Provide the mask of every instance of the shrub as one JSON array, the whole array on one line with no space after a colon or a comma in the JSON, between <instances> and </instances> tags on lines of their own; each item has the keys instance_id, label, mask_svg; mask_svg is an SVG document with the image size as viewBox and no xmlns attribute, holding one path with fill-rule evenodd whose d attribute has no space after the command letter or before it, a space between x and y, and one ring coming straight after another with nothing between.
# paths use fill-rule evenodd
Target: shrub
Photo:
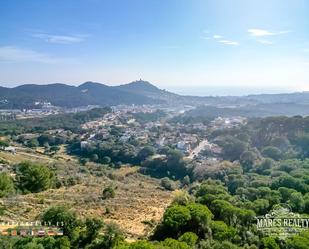
<instances>
[{"instance_id":1,"label":"shrub","mask_svg":"<svg viewBox=\"0 0 309 249\"><path fill-rule=\"evenodd\" d=\"M65 207L61 206L56 206L50 208L43 214L42 219L43 222L50 223L51 225L55 225L59 224L63 225L63 229L64 235L68 236L71 239L77 236L75 230L78 229L78 221L76 215L76 214L69 210Z\"/></svg>"},{"instance_id":2,"label":"shrub","mask_svg":"<svg viewBox=\"0 0 309 249\"><path fill-rule=\"evenodd\" d=\"M102 159L102 163L105 164L109 164L111 162L111 158L107 156L104 156Z\"/></svg>"},{"instance_id":3,"label":"shrub","mask_svg":"<svg viewBox=\"0 0 309 249\"><path fill-rule=\"evenodd\" d=\"M282 155L281 151L277 148L272 146L268 146L264 148L263 147L262 154L265 158L266 157L272 158L273 160L277 160L281 159Z\"/></svg>"},{"instance_id":4,"label":"shrub","mask_svg":"<svg viewBox=\"0 0 309 249\"><path fill-rule=\"evenodd\" d=\"M182 180L182 182L181 182L183 186L189 186L191 182L190 178L187 174Z\"/></svg>"},{"instance_id":5,"label":"shrub","mask_svg":"<svg viewBox=\"0 0 309 249\"><path fill-rule=\"evenodd\" d=\"M25 193L30 192L38 192L43 191L53 186L55 182L55 180L53 172L47 167L43 165L38 164L29 162L23 162L18 165L16 177L18 183L18 187Z\"/></svg>"},{"instance_id":6,"label":"shrub","mask_svg":"<svg viewBox=\"0 0 309 249\"><path fill-rule=\"evenodd\" d=\"M195 233L191 232L187 232L185 233L177 239L181 242L184 242L190 246L194 247L197 242L198 238L198 237Z\"/></svg>"},{"instance_id":7,"label":"shrub","mask_svg":"<svg viewBox=\"0 0 309 249\"><path fill-rule=\"evenodd\" d=\"M9 141L5 140L0 140L0 147L8 147L9 145Z\"/></svg>"},{"instance_id":8,"label":"shrub","mask_svg":"<svg viewBox=\"0 0 309 249\"><path fill-rule=\"evenodd\" d=\"M146 159L146 158L155 154L155 149L153 147L149 146L146 146L140 150L137 156L140 161L142 161Z\"/></svg>"},{"instance_id":9,"label":"shrub","mask_svg":"<svg viewBox=\"0 0 309 249\"><path fill-rule=\"evenodd\" d=\"M81 165L85 166L87 164L88 160L85 158L81 158L79 161Z\"/></svg>"},{"instance_id":10,"label":"shrub","mask_svg":"<svg viewBox=\"0 0 309 249\"><path fill-rule=\"evenodd\" d=\"M267 238L263 238L262 241L263 248L274 249L278 249L280 248L278 244L277 244L275 239L271 237L265 237Z\"/></svg>"},{"instance_id":11,"label":"shrub","mask_svg":"<svg viewBox=\"0 0 309 249\"><path fill-rule=\"evenodd\" d=\"M235 228L229 227L222 221L212 221L210 225L212 232L213 237L214 239L219 241L230 240L234 238L237 233Z\"/></svg>"},{"instance_id":12,"label":"shrub","mask_svg":"<svg viewBox=\"0 0 309 249\"><path fill-rule=\"evenodd\" d=\"M162 245L168 247L166 248L175 249L190 249L191 247L187 244L185 242L179 241L176 240L171 238L168 238L166 239L162 242L161 243Z\"/></svg>"},{"instance_id":13,"label":"shrub","mask_svg":"<svg viewBox=\"0 0 309 249\"><path fill-rule=\"evenodd\" d=\"M161 185L164 189L172 191L176 189L175 183L173 181L166 177L165 177L161 179L161 183L160 183Z\"/></svg>"},{"instance_id":14,"label":"shrub","mask_svg":"<svg viewBox=\"0 0 309 249\"><path fill-rule=\"evenodd\" d=\"M80 233L79 240L79 248L85 248L87 244L89 244L97 238L99 234L99 232L104 225L103 221L99 219L95 218L87 218L85 222L85 230Z\"/></svg>"},{"instance_id":15,"label":"shrub","mask_svg":"<svg viewBox=\"0 0 309 249\"><path fill-rule=\"evenodd\" d=\"M91 157L91 161L96 162L98 161L99 157L97 154L92 154Z\"/></svg>"},{"instance_id":16,"label":"shrub","mask_svg":"<svg viewBox=\"0 0 309 249\"><path fill-rule=\"evenodd\" d=\"M13 192L14 192L14 184L12 178L9 174L5 173L0 173L0 198L3 197L7 196Z\"/></svg>"},{"instance_id":17,"label":"shrub","mask_svg":"<svg viewBox=\"0 0 309 249\"><path fill-rule=\"evenodd\" d=\"M173 204L186 205L194 199L188 194L188 192L181 190L177 190L173 192L173 200L172 202Z\"/></svg>"},{"instance_id":18,"label":"shrub","mask_svg":"<svg viewBox=\"0 0 309 249\"><path fill-rule=\"evenodd\" d=\"M213 215L206 205L204 205L197 203L192 203L186 206L190 212L191 219L188 225L190 230L195 232L199 235L204 236L202 235L206 233L209 226L210 222L213 217Z\"/></svg>"},{"instance_id":19,"label":"shrub","mask_svg":"<svg viewBox=\"0 0 309 249\"><path fill-rule=\"evenodd\" d=\"M107 199L116 197L115 196L115 192L113 188L109 186L109 187L104 188L102 194L102 199Z\"/></svg>"},{"instance_id":20,"label":"shrub","mask_svg":"<svg viewBox=\"0 0 309 249\"><path fill-rule=\"evenodd\" d=\"M105 214L110 214L111 212L110 208L108 207L106 207L105 210Z\"/></svg>"},{"instance_id":21,"label":"shrub","mask_svg":"<svg viewBox=\"0 0 309 249\"><path fill-rule=\"evenodd\" d=\"M178 205L174 205L166 210L163 217L163 225L168 228L169 228L174 231L177 232L183 227L184 227L191 218L190 212L188 208L184 206Z\"/></svg>"}]
</instances>

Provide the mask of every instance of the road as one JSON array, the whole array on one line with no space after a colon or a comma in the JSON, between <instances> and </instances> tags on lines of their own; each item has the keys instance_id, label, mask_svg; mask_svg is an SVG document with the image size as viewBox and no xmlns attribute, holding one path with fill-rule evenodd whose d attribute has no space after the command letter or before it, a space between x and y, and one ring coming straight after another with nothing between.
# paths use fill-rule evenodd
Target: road
<instances>
[{"instance_id":1,"label":"road","mask_svg":"<svg viewBox=\"0 0 309 249\"><path fill-rule=\"evenodd\" d=\"M210 144L209 141L206 139L203 140L192 150L187 158L191 159L195 158L193 157L196 156L207 146L211 148L212 146L211 142Z\"/></svg>"}]
</instances>

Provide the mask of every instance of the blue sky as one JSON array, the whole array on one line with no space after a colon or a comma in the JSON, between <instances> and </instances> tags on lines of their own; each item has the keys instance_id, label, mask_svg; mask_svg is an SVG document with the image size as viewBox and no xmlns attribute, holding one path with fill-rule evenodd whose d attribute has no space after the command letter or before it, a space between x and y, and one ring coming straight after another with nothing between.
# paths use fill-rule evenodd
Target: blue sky
<instances>
[{"instance_id":1,"label":"blue sky","mask_svg":"<svg viewBox=\"0 0 309 249\"><path fill-rule=\"evenodd\" d=\"M76 85L89 80L113 85L132 81L141 78L149 81L162 88L183 92L198 94L206 89L223 89L236 92L245 90L251 92L294 91L309 90L309 1L302 0L86 0L1 0L0 5L0 85L13 86L25 83L36 83L40 84L60 82Z\"/></svg>"}]
</instances>

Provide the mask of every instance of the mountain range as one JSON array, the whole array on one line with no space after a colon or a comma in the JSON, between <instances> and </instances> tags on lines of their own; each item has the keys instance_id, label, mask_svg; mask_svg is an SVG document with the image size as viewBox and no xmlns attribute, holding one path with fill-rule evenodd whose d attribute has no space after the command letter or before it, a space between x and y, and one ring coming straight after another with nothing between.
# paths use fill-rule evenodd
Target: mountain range
<instances>
[{"instance_id":1,"label":"mountain range","mask_svg":"<svg viewBox=\"0 0 309 249\"><path fill-rule=\"evenodd\" d=\"M82 106L93 105L106 106L124 104L130 105L133 104L139 105L144 104L166 104L168 96L176 96L175 94L162 90L161 90L148 82L141 80L118 86L109 86L104 84L92 82L86 82L78 86L72 86L59 83L44 85L27 84L12 88L0 87L0 109L7 109L39 108L40 104L46 102L50 102L53 106L65 107L69 108Z\"/></svg>"},{"instance_id":2,"label":"mountain range","mask_svg":"<svg viewBox=\"0 0 309 249\"><path fill-rule=\"evenodd\" d=\"M147 104L152 104L175 105L184 104L197 106L206 104L211 105L227 107L264 104L276 103L295 104L309 104L309 92L304 92L285 94L269 94L251 95L240 97L227 96L225 97L215 97L209 96L203 97L179 95L165 90L160 89L147 81L140 80L117 86L109 86L104 84L93 82L86 82L78 86L72 86L60 83L44 85L27 84L18 86L13 88L0 87L0 109L21 109L40 108L44 102L49 102L55 106L70 108L90 105L107 106L124 104L129 105L134 104L138 105Z\"/></svg>"}]
</instances>

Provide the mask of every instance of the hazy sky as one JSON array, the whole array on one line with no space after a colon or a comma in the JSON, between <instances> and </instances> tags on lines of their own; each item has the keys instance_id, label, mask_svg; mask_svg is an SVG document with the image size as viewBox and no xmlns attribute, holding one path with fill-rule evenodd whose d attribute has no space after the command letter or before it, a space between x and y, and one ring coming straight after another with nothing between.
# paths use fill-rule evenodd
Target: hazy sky
<instances>
[{"instance_id":1,"label":"hazy sky","mask_svg":"<svg viewBox=\"0 0 309 249\"><path fill-rule=\"evenodd\" d=\"M187 90L208 88L243 89L269 89L273 91L298 90L309 90L309 1L303 0L24 0L0 0L0 85L11 86L27 83L42 83L61 82L75 84L90 80L110 84L126 83L141 78L149 81L162 88Z\"/></svg>"}]
</instances>

